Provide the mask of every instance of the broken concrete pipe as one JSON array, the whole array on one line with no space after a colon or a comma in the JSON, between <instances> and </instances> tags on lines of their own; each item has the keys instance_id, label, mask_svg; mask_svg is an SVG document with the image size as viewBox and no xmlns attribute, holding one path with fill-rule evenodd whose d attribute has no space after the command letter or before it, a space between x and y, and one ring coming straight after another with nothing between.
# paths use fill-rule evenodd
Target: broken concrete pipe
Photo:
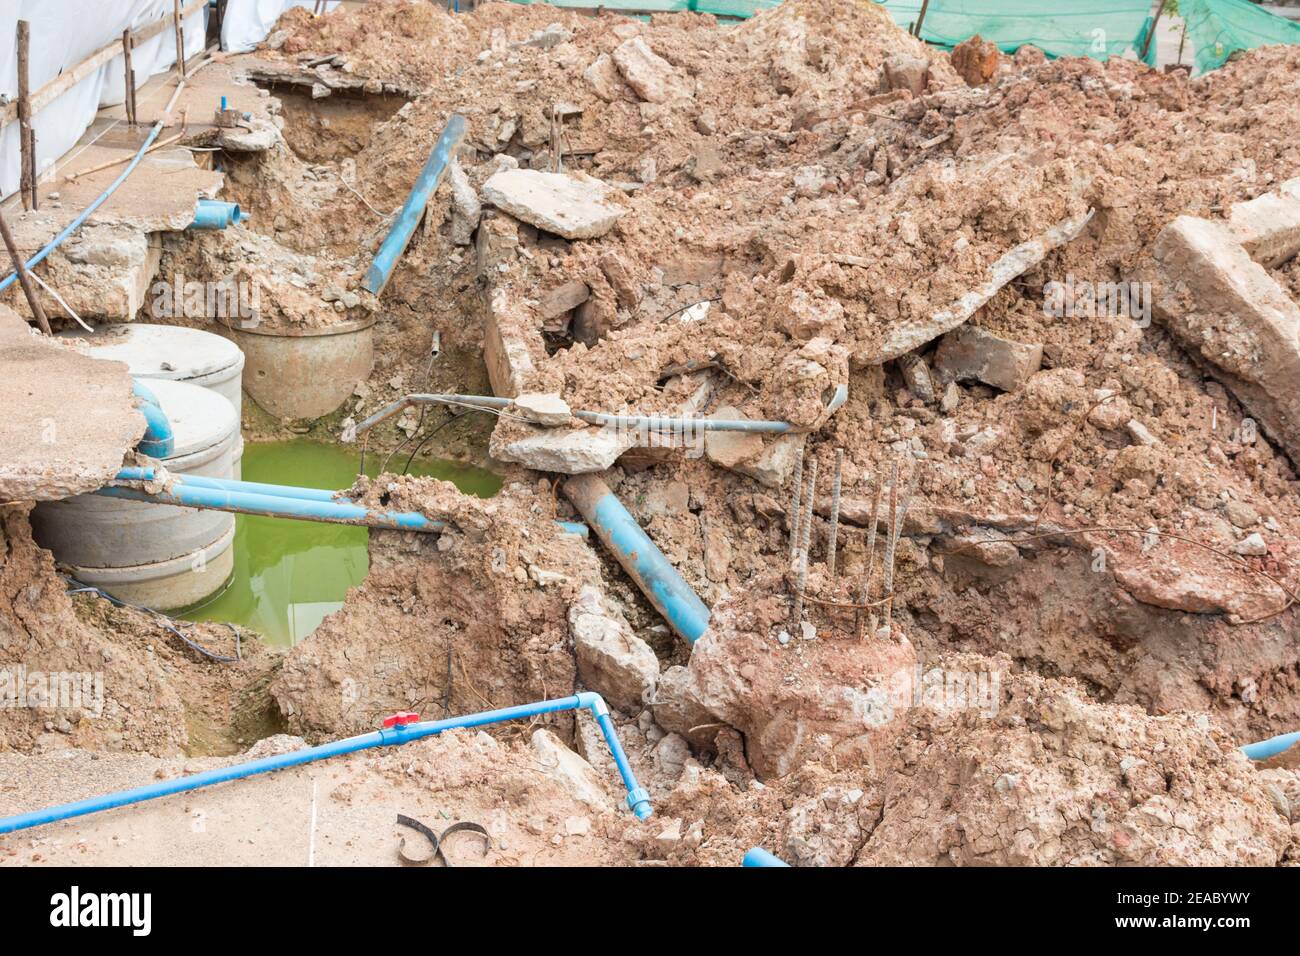
<instances>
[{"instance_id":1,"label":"broken concrete pipe","mask_svg":"<svg viewBox=\"0 0 1300 956\"><path fill-rule=\"evenodd\" d=\"M234 518L227 514L174 507L160 501L121 501L93 493L38 504L31 514L34 536L75 579L100 589L127 603L165 610L191 606L223 588L233 569ZM172 475L196 474L212 479L232 479L240 443L239 422L231 403L215 392L190 383L154 380L147 385L134 383L150 427L139 449L160 459Z\"/></svg>"},{"instance_id":2,"label":"broken concrete pipe","mask_svg":"<svg viewBox=\"0 0 1300 956\"><path fill-rule=\"evenodd\" d=\"M302 329L266 328L262 326L217 326L220 333L235 342L246 357L243 386L258 406L282 421L312 421L331 414L347 400L358 383L367 380L373 368L375 315L322 328Z\"/></svg>"},{"instance_id":3,"label":"broken concrete pipe","mask_svg":"<svg viewBox=\"0 0 1300 956\"><path fill-rule=\"evenodd\" d=\"M246 221L249 217L243 214L238 203L206 199L200 199L197 204L194 220L185 228L190 229L223 230L233 224L238 224L242 221Z\"/></svg>"},{"instance_id":4,"label":"broken concrete pipe","mask_svg":"<svg viewBox=\"0 0 1300 956\"><path fill-rule=\"evenodd\" d=\"M678 635L692 645L707 631L711 611L640 527L636 521L603 481L593 473L572 476L564 483L564 491L626 572Z\"/></svg>"},{"instance_id":5,"label":"broken concrete pipe","mask_svg":"<svg viewBox=\"0 0 1300 956\"><path fill-rule=\"evenodd\" d=\"M417 714L401 713L385 719L383 730L259 759L0 819L0 834L8 833L226 782L376 747L406 744L453 729L470 728L569 710L588 710L597 721L627 792L627 805L640 820L653 816L648 793L638 782L621 745L604 700L597 693L583 692L573 696L434 721L418 722Z\"/></svg>"}]
</instances>

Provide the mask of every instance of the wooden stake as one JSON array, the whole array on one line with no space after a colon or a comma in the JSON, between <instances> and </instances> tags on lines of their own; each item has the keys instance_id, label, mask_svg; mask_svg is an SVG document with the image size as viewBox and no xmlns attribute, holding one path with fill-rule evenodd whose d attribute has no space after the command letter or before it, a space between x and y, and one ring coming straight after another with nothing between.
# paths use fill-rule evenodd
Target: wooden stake
<instances>
[{"instance_id":1,"label":"wooden stake","mask_svg":"<svg viewBox=\"0 0 1300 956\"><path fill-rule=\"evenodd\" d=\"M132 62L132 40L131 33L128 29L123 32L124 86L124 103L129 126L135 127L137 123L135 93L135 80Z\"/></svg>"},{"instance_id":2,"label":"wooden stake","mask_svg":"<svg viewBox=\"0 0 1300 956\"><path fill-rule=\"evenodd\" d=\"M1164 10L1167 0L1161 0L1160 6L1157 10L1152 23L1151 29L1145 41L1142 49L1140 59L1145 60L1151 45L1154 40L1161 16Z\"/></svg>"},{"instance_id":3,"label":"wooden stake","mask_svg":"<svg viewBox=\"0 0 1300 956\"><path fill-rule=\"evenodd\" d=\"M30 97L30 23L25 20L18 20L16 38L17 49L18 111L20 126L19 138L20 152L20 189L24 211L33 208L32 194L35 189L35 160L32 140L30 135L32 116Z\"/></svg>"},{"instance_id":4,"label":"wooden stake","mask_svg":"<svg viewBox=\"0 0 1300 956\"><path fill-rule=\"evenodd\" d=\"M39 203L38 182L36 166L36 135L33 127L29 127L26 133L30 163L30 190L29 194L30 208L34 211L39 209Z\"/></svg>"},{"instance_id":5,"label":"wooden stake","mask_svg":"<svg viewBox=\"0 0 1300 956\"><path fill-rule=\"evenodd\" d=\"M173 0L174 12L174 24L177 52L177 67L180 77L184 78L186 74L186 69L184 51L184 34L182 22L182 0Z\"/></svg>"},{"instance_id":6,"label":"wooden stake","mask_svg":"<svg viewBox=\"0 0 1300 956\"><path fill-rule=\"evenodd\" d=\"M923 0L915 26L914 31L914 36L921 39L921 33L922 27L928 8L929 0Z\"/></svg>"},{"instance_id":7,"label":"wooden stake","mask_svg":"<svg viewBox=\"0 0 1300 956\"><path fill-rule=\"evenodd\" d=\"M51 335L51 329L45 313L37 297L24 264L6 220L0 213L0 234L11 259L21 287L37 322L43 332L47 335Z\"/></svg>"}]
</instances>

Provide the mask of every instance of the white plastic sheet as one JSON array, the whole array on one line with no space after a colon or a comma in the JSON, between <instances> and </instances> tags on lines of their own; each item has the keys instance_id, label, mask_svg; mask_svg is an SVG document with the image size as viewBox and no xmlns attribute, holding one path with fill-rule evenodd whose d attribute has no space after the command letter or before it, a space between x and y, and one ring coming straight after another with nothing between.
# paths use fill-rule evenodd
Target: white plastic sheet
<instances>
[{"instance_id":1,"label":"white plastic sheet","mask_svg":"<svg viewBox=\"0 0 1300 956\"><path fill-rule=\"evenodd\" d=\"M221 41L222 49L229 52L249 52L258 43L265 39L276 22L286 10L296 7L315 8L315 0L228 0L222 31ZM326 10L331 10L339 5L336 0L326 3Z\"/></svg>"},{"instance_id":2,"label":"white plastic sheet","mask_svg":"<svg viewBox=\"0 0 1300 956\"><path fill-rule=\"evenodd\" d=\"M0 6L0 94L12 101L17 97L16 24L21 18L30 22L30 88L33 92L120 37L127 28L137 31L158 20L173 17L173 0L5 0ZM119 55L40 110L34 117L37 174L42 173L76 144L101 107L123 102L125 86L123 58ZM169 29L135 47L131 58L138 88L151 76L174 67L176 56L174 33ZM7 195L17 190L20 178L19 123L15 121L0 129L0 194ZM183 20L187 59L204 48L208 9L203 6ZM230 7L239 7L242 0L231 0ZM154 118L142 111L142 120Z\"/></svg>"}]
</instances>

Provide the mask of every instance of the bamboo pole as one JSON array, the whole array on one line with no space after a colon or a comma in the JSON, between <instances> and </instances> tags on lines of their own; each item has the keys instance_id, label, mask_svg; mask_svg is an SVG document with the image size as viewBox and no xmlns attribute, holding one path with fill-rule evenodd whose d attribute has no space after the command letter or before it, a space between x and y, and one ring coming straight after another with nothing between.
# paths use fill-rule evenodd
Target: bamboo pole
<instances>
[{"instance_id":1,"label":"bamboo pole","mask_svg":"<svg viewBox=\"0 0 1300 956\"><path fill-rule=\"evenodd\" d=\"M47 335L51 335L51 329L46 315L31 284L29 275L17 248L7 222L0 213L0 235L11 259L19 282L33 314L42 331Z\"/></svg>"}]
</instances>

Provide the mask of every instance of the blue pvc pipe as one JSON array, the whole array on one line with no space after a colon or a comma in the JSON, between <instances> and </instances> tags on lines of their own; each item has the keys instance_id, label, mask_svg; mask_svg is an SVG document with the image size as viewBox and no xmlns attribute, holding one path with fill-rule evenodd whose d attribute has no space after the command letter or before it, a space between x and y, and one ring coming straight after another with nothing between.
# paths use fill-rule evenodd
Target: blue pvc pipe
<instances>
[{"instance_id":1,"label":"blue pvc pipe","mask_svg":"<svg viewBox=\"0 0 1300 956\"><path fill-rule=\"evenodd\" d=\"M233 224L237 224L246 219L237 203L206 199L201 199L197 202L194 220L185 228L190 229L209 229L222 230Z\"/></svg>"},{"instance_id":2,"label":"blue pvc pipe","mask_svg":"<svg viewBox=\"0 0 1300 956\"><path fill-rule=\"evenodd\" d=\"M1244 745L1240 748L1245 755L1252 760L1265 760L1285 751L1295 745L1300 743L1300 731L1280 735L1261 741Z\"/></svg>"},{"instance_id":3,"label":"blue pvc pipe","mask_svg":"<svg viewBox=\"0 0 1300 956\"><path fill-rule=\"evenodd\" d=\"M190 486L258 494L277 497L328 502L335 502L342 491L270 484L232 479L223 479L191 474L165 473L172 482ZM158 473L151 467L125 467L118 472L115 480L126 481L153 482Z\"/></svg>"},{"instance_id":4,"label":"blue pvc pipe","mask_svg":"<svg viewBox=\"0 0 1300 956\"><path fill-rule=\"evenodd\" d=\"M626 759L602 698L595 693L580 693L573 696L441 720L399 725L317 746L168 780L0 819L0 834L7 833L242 778L381 746L400 745L458 728L468 728L560 711L586 709L593 714L600 726L628 792L627 803L639 819L648 819L652 814L648 794L638 783Z\"/></svg>"},{"instance_id":5,"label":"blue pvc pipe","mask_svg":"<svg viewBox=\"0 0 1300 956\"><path fill-rule=\"evenodd\" d=\"M223 479L200 475L165 473L172 487L185 486L239 494L249 494L282 499L340 504L352 504L345 497L345 491L339 491L253 482L233 479ZM116 476L116 481L151 482L156 480L158 473L153 467L123 467ZM582 522L558 521L554 522L564 532L585 538L589 537L589 527ZM317 520L306 514L296 513L277 515L281 517ZM204 505L190 505L190 507L203 507L212 510L223 510ZM366 523L368 527L378 527L382 525ZM145 489L129 489L149 493Z\"/></svg>"},{"instance_id":6,"label":"blue pvc pipe","mask_svg":"<svg viewBox=\"0 0 1300 956\"><path fill-rule=\"evenodd\" d=\"M742 860L742 867L760 867L789 868L789 865L765 849L758 847L754 847L747 851Z\"/></svg>"},{"instance_id":7,"label":"blue pvc pipe","mask_svg":"<svg viewBox=\"0 0 1300 956\"><path fill-rule=\"evenodd\" d=\"M146 429L144 437L138 442L136 447L141 453L153 458L163 459L171 456L175 449L174 433L170 422L163 410L154 392L137 379L133 379L133 394L136 400L134 405L146 419Z\"/></svg>"},{"instance_id":8,"label":"blue pvc pipe","mask_svg":"<svg viewBox=\"0 0 1300 956\"><path fill-rule=\"evenodd\" d=\"M207 487L178 482L168 491L151 492L136 488L111 486L98 489L94 495L152 503L272 517L293 518L323 522L404 531L435 533L445 529L445 523L414 512L371 512L362 506L350 503L314 500L254 493L219 487Z\"/></svg>"},{"instance_id":9,"label":"blue pvc pipe","mask_svg":"<svg viewBox=\"0 0 1300 956\"><path fill-rule=\"evenodd\" d=\"M632 579L664 617L675 632L692 644L704 634L708 626L710 611L603 481L593 473L572 476L565 484L565 492Z\"/></svg>"},{"instance_id":10,"label":"blue pvc pipe","mask_svg":"<svg viewBox=\"0 0 1300 956\"><path fill-rule=\"evenodd\" d=\"M45 259L56 248L77 230L120 186L138 165L145 153L157 138L164 125L160 120L154 125L143 144L123 171L106 190L66 227L55 236L52 240L25 263L25 268L30 270ZM0 293L17 280L16 270L0 282Z\"/></svg>"},{"instance_id":11,"label":"blue pvc pipe","mask_svg":"<svg viewBox=\"0 0 1300 956\"><path fill-rule=\"evenodd\" d=\"M420 173L406 201L376 254L363 282L364 287L376 295L380 294L390 278L420 220L427 203L437 188L445 171L451 160L453 151L464 135L467 123L460 114L453 113Z\"/></svg>"}]
</instances>

